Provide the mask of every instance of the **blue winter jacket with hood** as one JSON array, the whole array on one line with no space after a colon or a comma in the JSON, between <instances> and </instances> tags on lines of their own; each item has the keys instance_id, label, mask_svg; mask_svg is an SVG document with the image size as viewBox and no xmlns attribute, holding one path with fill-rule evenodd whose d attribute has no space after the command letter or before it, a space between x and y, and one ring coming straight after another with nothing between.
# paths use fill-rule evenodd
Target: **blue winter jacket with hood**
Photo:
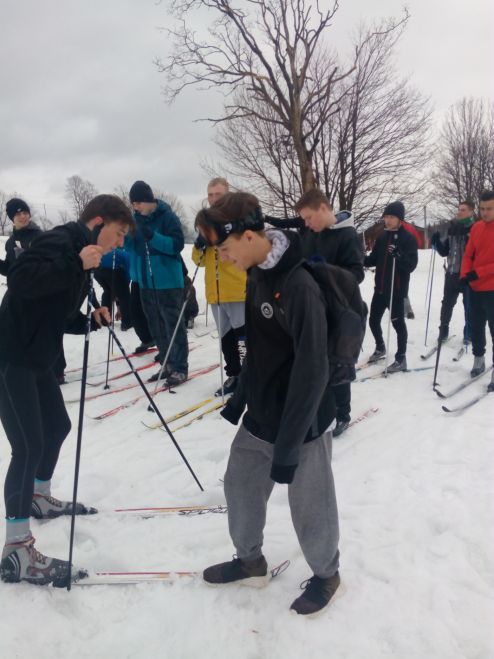
<instances>
[{"instance_id":1,"label":"blue winter jacket with hood","mask_svg":"<svg viewBox=\"0 0 494 659\"><path fill-rule=\"evenodd\" d=\"M127 235L125 242L125 250L129 253L130 261L130 275L132 280L138 283L140 288L149 289L155 288L159 290L185 287L180 254L184 246L184 238L180 220L168 204L161 200L157 200L157 207L151 215L145 216L137 212L134 213L137 229L135 233ZM153 232L151 239L146 243L142 231L142 227L149 227Z\"/></svg>"}]
</instances>

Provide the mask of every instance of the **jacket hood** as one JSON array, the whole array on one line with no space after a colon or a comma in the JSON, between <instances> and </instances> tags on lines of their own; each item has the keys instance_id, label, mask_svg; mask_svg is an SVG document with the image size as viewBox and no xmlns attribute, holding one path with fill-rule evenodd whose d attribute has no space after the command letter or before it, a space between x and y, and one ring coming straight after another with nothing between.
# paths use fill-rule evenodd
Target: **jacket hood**
<instances>
[{"instance_id":1,"label":"jacket hood","mask_svg":"<svg viewBox=\"0 0 494 659\"><path fill-rule=\"evenodd\" d=\"M336 215L337 223L330 228L331 230L335 230L347 227L354 227L354 216L352 212L345 210L340 210Z\"/></svg>"},{"instance_id":2,"label":"jacket hood","mask_svg":"<svg viewBox=\"0 0 494 659\"><path fill-rule=\"evenodd\" d=\"M276 262L273 266L264 266L266 267L257 266L261 270L268 273L279 273L290 270L299 262L303 259L301 241L298 233L291 231L287 231L279 229L266 229L266 235L271 242L276 242L283 248ZM275 241L278 236L279 241Z\"/></svg>"}]
</instances>

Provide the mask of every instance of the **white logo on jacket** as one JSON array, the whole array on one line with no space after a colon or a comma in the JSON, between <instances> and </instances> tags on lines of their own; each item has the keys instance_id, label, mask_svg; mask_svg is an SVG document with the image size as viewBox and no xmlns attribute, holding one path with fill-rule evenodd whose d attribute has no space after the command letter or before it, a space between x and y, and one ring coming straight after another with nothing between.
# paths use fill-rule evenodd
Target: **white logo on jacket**
<instances>
[{"instance_id":1,"label":"white logo on jacket","mask_svg":"<svg viewBox=\"0 0 494 659\"><path fill-rule=\"evenodd\" d=\"M272 318L273 316L273 307L268 303L266 302L261 305L261 311L264 317L268 319Z\"/></svg>"}]
</instances>

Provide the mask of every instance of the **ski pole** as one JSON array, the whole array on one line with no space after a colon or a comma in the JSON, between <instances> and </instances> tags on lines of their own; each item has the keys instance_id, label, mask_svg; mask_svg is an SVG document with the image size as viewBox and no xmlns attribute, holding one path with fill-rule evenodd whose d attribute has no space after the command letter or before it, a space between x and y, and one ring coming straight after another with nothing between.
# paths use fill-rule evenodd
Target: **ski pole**
<instances>
[{"instance_id":1,"label":"ski pole","mask_svg":"<svg viewBox=\"0 0 494 659\"><path fill-rule=\"evenodd\" d=\"M192 292L192 288L204 254L204 251L197 265L191 280L191 285L187 292L183 303L171 338L162 364L159 373L154 390L154 394L158 388L160 380L169 358L170 353L172 348L189 299Z\"/></svg>"},{"instance_id":2,"label":"ski pole","mask_svg":"<svg viewBox=\"0 0 494 659\"><path fill-rule=\"evenodd\" d=\"M433 390L439 384L437 381L437 376L440 357L443 340L442 342L441 330L439 333L438 340L438 346L436 355L436 359L434 372L433 385Z\"/></svg>"},{"instance_id":3,"label":"ski pole","mask_svg":"<svg viewBox=\"0 0 494 659\"><path fill-rule=\"evenodd\" d=\"M428 307L426 325L424 345L427 346L428 329L429 323L431 304L432 292L434 276L435 256L436 252L437 251L433 250L432 266L432 270L430 282L430 287Z\"/></svg>"},{"instance_id":4,"label":"ski pole","mask_svg":"<svg viewBox=\"0 0 494 659\"><path fill-rule=\"evenodd\" d=\"M91 331L91 303L94 302L94 274L92 269L89 274L88 305L87 303L86 323L85 342L84 347L81 386L76 452L71 518L70 539L69 543L68 576L67 590L70 591L71 587L73 549L75 528L75 514L77 499L78 484L82 443L85 397L88 363L90 333Z\"/></svg>"},{"instance_id":5,"label":"ski pole","mask_svg":"<svg viewBox=\"0 0 494 659\"><path fill-rule=\"evenodd\" d=\"M223 405L225 404L224 395L224 381L223 364L222 341L221 316L220 291L219 293L219 262L218 251L216 247L215 249L216 278L216 287L218 307L218 321L217 323L218 327L219 347L220 369L221 396Z\"/></svg>"},{"instance_id":6,"label":"ski pole","mask_svg":"<svg viewBox=\"0 0 494 659\"><path fill-rule=\"evenodd\" d=\"M396 266L396 260L394 256L393 257L392 273L391 284L390 296L389 307L389 313L387 333L386 350L386 364L384 372L384 377L387 378L388 362L388 355L390 339L390 333L392 318L393 297L394 291L395 270Z\"/></svg>"},{"instance_id":7,"label":"ski pole","mask_svg":"<svg viewBox=\"0 0 494 659\"><path fill-rule=\"evenodd\" d=\"M424 301L424 309L428 308L427 307L427 301L429 286L431 274L432 267L433 253L435 251L434 248L431 248L431 254L429 264L429 268L427 281L426 288L426 295Z\"/></svg>"},{"instance_id":8,"label":"ski pole","mask_svg":"<svg viewBox=\"0 0 494 659\"><path fill-rule=\"evenodd\" d=\"M103 321L104 324L112 335L114 340L132 372L136 378L140 386L161 423L163 427L169 436L194 479L201 491L205 491L202 486L188 461L165 420L141 378L127 354L120 341L111 326ZM93 304L98 306L96 301L94 299Z\"/></svg>"},{"instance_id":9,"label":"ski pole","mask_svg":"<svg viewBox=\"0 0 494 659\"><path fill-rule=\"evenodd\" d=\"M115 263L115 250L113 250L112 268L111 285L110 295L111 307L111 317L112 327L114 330L114 306L113 302L114 298L114 285ZM110 333L108 336L107 356L106 373L104 389L106 390L110 388L110 385L108 384L109 372L110 352L112 349L111 345L112 341Z\"/></svg>"}]
</instances>

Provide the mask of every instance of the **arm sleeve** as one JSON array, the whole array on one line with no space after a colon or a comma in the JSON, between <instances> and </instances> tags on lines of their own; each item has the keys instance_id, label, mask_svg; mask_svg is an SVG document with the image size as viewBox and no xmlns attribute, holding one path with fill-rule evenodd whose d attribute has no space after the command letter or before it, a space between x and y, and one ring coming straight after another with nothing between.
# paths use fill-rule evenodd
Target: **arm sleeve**
<instances>
[{"instance_id":1,"label":"arm sleeve","mask_svg":"<svg viewBox=\"0 0 494 659\"><path fill-rule=\"evenodd\" d=\"M320 292L305 285L291 286L288 298L284 305L285 316L293 342L294 358L284 407L275 444L273 463L281 466L298 465L300 449L315 418L323 395L328 383L327 330L326 311Z\"/></svg>"},{"instance_id":2,"label":"arm sleeve","mask_svg":"<svg viewBox=\"0 0 494 659\"><path fill-rule=\"evenodd\" d=\"M441 257L447 257L449 254L449 238L445 238L447 239L443 242L439 239L436 244L435 247L436 250Z\"/></svg>"},{"instance_id":3,"label":"arm sleeve","mask_svg":"<svg viewBox=\"0 0 494 659\"><path fill-rule=\"evenodd\" d=\"M10 268L7 279L9 288L14 294L26 299L34 299L58 293L71 288L75 280L80 278L84 271L81 260L71 247L70 243L61 236L54 236L50 232L39 237L29 250L23 252Z\"/></svg>"},{"instance_id":4,"label":"arm sleeve","mask_svg":"<svg viewBox=\"0 0 494 659\"><path fill-rule=\"evenodd\" d=\"M461 269L460 278L464 278L468 272L474 269L474 265L473 265L475 253L474 238L474 233L472 229L466 245L461 265Z\"/></svg>"},{"instance_id":5,"label":"arm sleeve","mask_svg":"<svg viewBox=\"0 0 494 659\"><path fill-rule=\"evenodd\" d=\"M377 252L376 250L377 242L376 242L370 254L364 257L364 266L367 267L375 267L377 264Z\"/></svg>"},{"instance_id":6,"label":"arm sleeve","mask_svg":"<svg viewBox=\"0 0 494 659\"><path fill-rule=\"evenodd\" d=\"M305 227L305 224L302 218L298 216L294 218L275 218L271 216L265 215L264 218L265 222L277 228L284 229L301 229Z\"/></svg>"},{"instance_id":7,"label":"arm sleeve","mask_svg":"<svg viewBox=\"0 0 494 659\"><path fill-rule=\"evenodd\" d=\"M170 209L165 218L166 226L163 233L159 232L155 230L152 238L149 242L150 247L151 247L158 252L172 256L178 256L184 247L184 238L182 228L178 218Z\"/></svg>"},{"instance_id":8,"label":"arm sleeve","mask_svg":"<svg viewBox=\"0 0 494 659\"><path fill-rule=\"evenodd\" d=\"M199 265L201 267L205 267L205 264L206 258L203 251L198 249L194 246L193 245L192 254L192 259L195 264L195 265ZM205 248L208 249L210 248Z\"/></svg>"},{"instance_id":9,"label":"arm sleeve","mask_svg":"<svg viewBox=\"0 0 494 659\"><path fill-rule=\"evenodd\" d=\"M413 236L409 234L404 234L402 243L399 247L400 256L397 259L397 264L401 270L410 273L414 271L418 263L418 251L417 242Z\"/></svg>"},{"instance_id":10,"label":"arm sleeve","mask_svg":"<svg viewBox=\"0 0 494 659\"><path fill-rule=\"evenodd\" d=\"M364 255L361 242L356 232L352 231L350 238L343 243L341 251L338 255L338 261L337 265L351 272L355 277L359 285L364 279Z\"/></svg>"}]
</instances>

